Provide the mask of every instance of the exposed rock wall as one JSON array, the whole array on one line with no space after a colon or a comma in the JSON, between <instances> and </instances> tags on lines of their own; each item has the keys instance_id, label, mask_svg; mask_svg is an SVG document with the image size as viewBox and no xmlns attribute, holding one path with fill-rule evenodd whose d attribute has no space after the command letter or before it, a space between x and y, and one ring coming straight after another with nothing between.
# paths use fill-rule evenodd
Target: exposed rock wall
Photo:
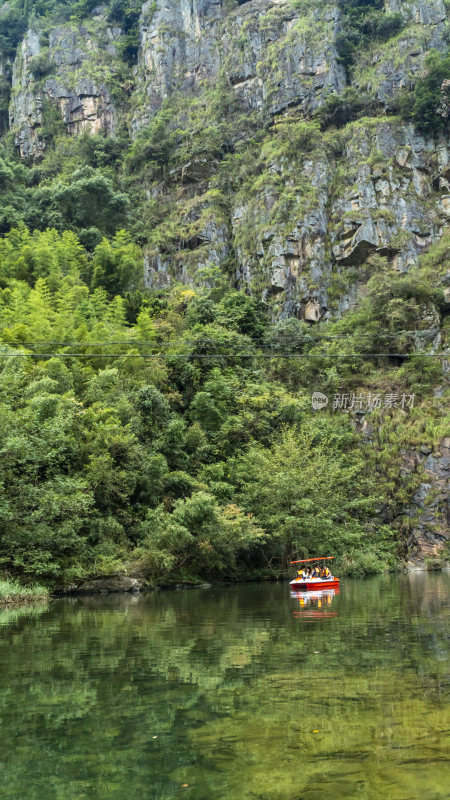
<instances>
[{"instance_id":1,"label":"exposed rock wall","mask_svg":"<svg viewBox=\"0 0 450 800\"><path fill-rule=\"evenodd\" d=\"M107 86L110 65L108 60L116 55L116 41L121 32L119 28L110 28L102 18L96 20L98 26L94 33L83 25L55 27L49 34L48 46L42 44L42 33L38 30L28 30L17 52L12 75L12 93L10 107L10 127L14 132L15 142L22 157L39 157L43 153L45 146L43 131L46 110L54 107L58 110L67 132L73 135L103 132L108 135L114 134L116 115L110 91Z\"/></svg>"},{"instance_id":2,"label":"exposed rock wall","mask_svg":"<svg viewBox=\"0 0 450 800\"><path fill-rule=\"evenodd\" d=\"M348 126L339 134L341 153L335 154L324 143L302 161L275 157L267 169L267 182L250 194L246 183L234 193L226 213L212 210L202 231L200 214L195 237L164 242L164 224L159 232L157 249L151 245L146 254L146 280L149 286L165 286L174 278L194 283L205 264L223 266L233 252L236 261L235 280L239 287L257 293L272 305L275 316L295 315L313 321L346 310L356 297L359 271L373 252L389 257L395 269L406 272L441 234L449 216L450 196L446 175L449 168L449 140L420 137L413 127L379 115ZM290 118L294 109L298 119L308 119L332 92L341 93L348 81L336 51L336 39L341 29L340 11L332 2L272 2L260 0L244 3L230 12L224 4L206 0L192 4L179 0L173 3L145 3L141 20L141 50L136 76L139 101L132 122L135 133L152 118L166 98L181 91L187 98L200 93L225 71L243 112L256 113L261 120ZM447 46L448 26L443 0L426 3L392 0L386 4L388 11L402 13L406 26L393 41L375 45L362 55L355 66L354 84L376 103L380 114L388 114L398 91L408 86L422 69L425 55L431 47L444 51ZM196 185L177 195L177 212L185 229L192 214L192 192L197 193L197 209L206 203L209 192L219 184L197 165ZM291 193L289 220L280 220L279 206L286 192L280 183ZM334 284L347 282L347 292L337 298ZM273 187L270 172L279 174L278 186ZM275 125L272 140L278 139ZM248 160L256 158L249 149Z\"/></svg>"},{"instance_id":3,"label":"exposed rock wall","mask_svg":"<svg viewBox=\"0 0 450 800\"><path fill-rule=\"evenodd\" d=\"M199 194L193 211L191 197L186 203L186 215L182 199L178 198L177 213L183 230L188 228L197 213L196 233L187 240L171 241L146 254L146 280L149 286L164 286L175 277L189 283L198 279L198 270L207 265L223 265L231 252L235 254L236 266L235 281L242 289L259 293L272 307L276 316L295 316L313 321L344 311L351 304L360 271L371 254L376 253L387 257L397 271L407 271L440 235L449 218L450 195L447 176L450 165L450 147L446 138L438 141L418 135L412 126L400 124L395 118L377 118L351 124L340 134L341 153L327 152L326 143L318 138L317 147L299 163L282 158L269 163L267 178L256 192L250 191L247 184L230 199L227 214L208 203L210 188L207 182L205 194ZM284 191L290 193L291 206L286 220L280 221L279 207ZM347 284L346 293L335 299L334 285L339 279ZM269 181L274 172L280 179L274 187ZM209 204L209 213L205 218L198 212Z\"/></svg>"},{"instance_id":4,"label":"exposed rock wall","mask_svg":"<svg viewBox=\"0 0 450 800\"><path fill-rule=\"evenodd\" d=\"M418 135L411 126L385 121L356 125L345 145L344 158L348 167L345 185L337 187L333 205L332 223L336 226L332 234L334 256L338 264L360 266L373 250L392 257L394 268L404 271L417 262L418 256L439 237L448 219L448 210L445 196L435 191L435 178L446 171L450 163L448 140L435 141Z\"/></svg>"},{"instance_id":5,"label":"exposed rock wall","mask_svg":"<svg viewBox=\"0 0 450 800\"><path fill-rule=\"evenodd\" d=\"M361 52L355 72L354 83L357 88L370 93L390 111L399 91L410 87L414 78L422 73L425 56L432 48L445 53L448 48L448 30L446 8L443 0L430 0L430 2L405 2L405 0L387 0L385 6L390 13L401 13L407 26L392 40L369 49L367 53Z\"/></svg>"},{"instance_id":6,"label":"exposed rock wall","mask_svg":"<svg viewBox=\"0 0 450 800\"><path fill-rule=\"evenodd\" d=\"M424 478L413 498L413 505L409 512L413 516L419 516L412 550L413 554L423 558L436 556L450 541L450 437L445 437L434 452L429 448L421 448L410 456L414 464L420 464L424 472Z\"/></svg>"},{"instance_id":7,"label":"exposed rock wall","mask_svg":"<svg viewBox=\"0 0 450 800\"><path fill-rule=\"evenodd\" d=\"M323 136L303 159L276 153L264 167L268 179L238 184L231 196L216 197L222 190L214 167L198 158L182 165L178 179L148 189L169 208L176 206L179 234L173 236L174 225L160 226L156 236L150 235L144 258L145 279L148 286L166 286L174 279L188 283L200 280L205 268L233 264L236 284L268 301L275 316L295 315L313 322L344 311L356 300L360 271L372 252L387 256L397 270L406 271L441 233L450 210L449 141L426 139L394 118L378 116L347 125L338 135L339 145L331 148ZM258 120L267 130L272 121L308 120L332 93L339 94L346 88L348 78L338 56L336 42L343 25L335 0L253 0L240 4L232 0L150 0L142 6L139 31L140 49L128 122L135 136L154 118L165 101L173 96L184 97L187 105L226 77L241 115ZM116 72L121 29L108 23L106 8L98 7L86 22L54 26L45 41L41 30L29 30L18 49L13 70L10 121L22 157L41 157L45 147L46 116L55 108L68 134L101 133L113 136L119 119L127 121L126 112L113 103L110 86ZM448 27L443 0L386 0L387 10L403 15L406 27L390 42L375 44L359 57L353 75L354 86L369 94L381 114L388 114L396 93L411 83L430 47L446 49ZM274 144L280 138L276 123L270 130ZM259 156L249 146L246 156L250 162ZM336 292L336 284L348 284L345 293ZM235 140L245 136L236 122Z\"/></svg>"},{"instance_id":8,"label":"exposed rock wall","mask_svg":"<svg viewBox=\"0 0 450 800\"><path fill-rule=\"evenodd\" d=\"M42 154L44 145L38 134L38 130L42 125L43 120L42 111L42 97L35 80L29 68L31 59L38 55L40 51L39 32L30 30L26 34L20 46L14 63L12 75L12 86L14 94L10 106L10 125L15 133L15 143L22 157L37 156Z\"/></svg>"},{"instance_id":9,"label":"exposed rock wall","mask_svg":"<svg viewBox=\"0 0 450 800\"><path fill-rule=\"evenodd\" d=\"M140 103L134 118L134 130L138 130L174 91L199 92L205 81L214 81L224 69L244 109L251 111L278 113L292 104L306 112L316 109L326 92L344 89L346 82L345 72L338 60L335 41L339 28L340 13L331 3L295 4L271 0L252 0L227 13L225 4L216 0L174 0L170 3L163 0L155 5L148 1L143 7L141 22L140 57L137 73Z\"/></svg>"}]
</instances>

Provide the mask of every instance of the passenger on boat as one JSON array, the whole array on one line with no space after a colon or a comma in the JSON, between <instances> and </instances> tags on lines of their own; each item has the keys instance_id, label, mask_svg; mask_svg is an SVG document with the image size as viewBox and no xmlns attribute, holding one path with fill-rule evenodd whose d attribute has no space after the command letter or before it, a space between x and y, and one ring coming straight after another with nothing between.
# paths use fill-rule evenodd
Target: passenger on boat
<instances>
[{"instance_id":1,"label":"passenger on boat","mask_svg":"<svg viewBox=\"0 0 450 800\"><path fill-rule=\"evenodd\" d=\"M309 568L304 568L302 574L302 576L304 580L308 580L310 576L310 572Z\"/></svg>"},{"instance_id":2,"label":"passenger on boat","mask_svg":"<svg viewBox=\"0 0 450 800\"><path fill-rule=\"evenodd\" d=\"M303 580L308 580L310 577L310 568L302 568L304 569L298 571L298 576Z\"/></svg>"}]
</instances>

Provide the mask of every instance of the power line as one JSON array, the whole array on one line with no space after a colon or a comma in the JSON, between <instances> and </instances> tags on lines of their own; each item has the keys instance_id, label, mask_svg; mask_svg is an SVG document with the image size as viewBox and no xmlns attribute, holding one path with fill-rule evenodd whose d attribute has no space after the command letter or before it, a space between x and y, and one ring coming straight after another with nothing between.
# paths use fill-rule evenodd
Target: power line
<instances>
[{"instance_id":1,"label":"power line","mask_svg":"<svg viewBox=\"0 0 450 800\"><path fill-rule=\"evenodd\" d=\"M129 358L152 359L172 359L176 358L197 359L260 358L281 359L298 358L296 359L311 358L400 358L404 359L414 357L439 358L450 358L450 353L351 353L347 354L335 353L321 353L317 354L307 353L224 353L195 354L191 353L181 354L177 353L171 354L164 353L154 354L106 353L0 353L0 358L80 358L84 359L95 358L116 358L120 359Z\"/></svg>"}]
</instances>

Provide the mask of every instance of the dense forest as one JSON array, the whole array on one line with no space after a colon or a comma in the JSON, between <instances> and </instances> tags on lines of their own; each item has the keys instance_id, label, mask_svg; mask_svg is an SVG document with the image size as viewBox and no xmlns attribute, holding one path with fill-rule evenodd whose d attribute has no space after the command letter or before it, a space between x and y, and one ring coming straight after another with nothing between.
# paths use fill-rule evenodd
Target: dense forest
<instances>
[{"instance_id":1,"label":"dense forest","mask_svg":"<svg viewBox=\"0 0 450 800\"><path fill-rule=\"evenodd\" d=\"M348 256L330 268L327 313L315 319L286 305L277 287L267 289L266 252L246 285L237 276L247 253L259 253L265 225L287 233L294 219L306 218L318 201L317 181L307 179L311 163L333 163L332 203L339 209L338 194L347 179L344 159L351 145L380 122L424 138L430 148L440 147L447 137L450 60L447 50L429 49L420 71L384 110L375 97L354 87L365 49L387 48L405 32L405 18L376 0L339 0L341 25L336 40L337 62L348 83L340 92L330 91L311 113L248 112L239 105L226 69L189 98L174 90L151 117L135 128L136 108L146 105L139 82L139 4L118 0L102 8L102 24L119 31L117 48L92 79L107 82L112 102L122 110L114 130L68 129L47 87L55 69L51 31L97 23L95 2L11 0L0 9L1 105L0 186L0 569L6 578L55 586L94 576L121 573L140 576L153 585L281 575L290 559L326 551L337 555L340 573L366 574L390 569L417 552L421 515L436 511L428 529L437 535L439 559L445 558L445 491L439 483L424 500L421 487L428 486L424 455L435 457L450 428L448 410L448 273L450 233L439 223L414 262L395 270L392 258L406 246L406 231L398 230L390 246L370 246L357 263ZM41 49L27 60L27 91L40 92L39 125L26 135L37 150L26 153L10 120L16 98L17 54L27 30L39 31ZM229 229L234 198L254 204L242 217L233 245L212 258L204 229ZM377 149L364 156L371 171L387 166ZM160 263L164 281L151 281L143 265ZM327 408L313 410L311 393L320 391L329 398ZM385 207L377 218L381 225L394 226L394 211ZM359 288L351 303L340 303L355 282ZM428 215L434 199L421 188ZM313 303L317 287L312 278L307 288ZM443 184L433 175L436 197Z\"/></svg>"}]
</instances>

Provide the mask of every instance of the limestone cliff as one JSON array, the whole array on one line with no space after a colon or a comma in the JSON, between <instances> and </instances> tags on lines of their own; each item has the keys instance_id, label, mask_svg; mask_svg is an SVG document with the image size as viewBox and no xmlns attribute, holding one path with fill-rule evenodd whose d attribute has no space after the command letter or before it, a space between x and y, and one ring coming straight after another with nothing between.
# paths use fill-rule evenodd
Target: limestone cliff
<instances>
[{"instance_id":1,"label":"limestone cliff","mask_svg":"<svg viewBox=\"0 0 450 800\"><path fill-rule=\"evenodd\" d=\"M135 117L135 127L142 125L170 94L176 91L199 92L206 81L214 81L224 70L244 108L275 114L291 105L298 106L305 114L317 108L326 93L343 89L346 82L344 69L338 62L335 40L339 25L339 10L331 3L304 4L270 0L255 0L241 4L229 12L226 3L208 0L191 3L186 0L173 2L147 3L143 5L140 34L140 57L137 73L144 101Z\"/></svg>"},{"instance_id":2,"label":"limestone cliff","mask_svg":"<svg viewBox=\"0 0 450 800\"><path fill-rule=\"evenodd\" d=\"M116 56L116 41L121 32L120 28L108 27L100 10L86 25L68 25L52 28L45 38L39 28L28 30L17 52L12 73L12 94L10 106L10 124L15 136L15 142L22 157L39 157L46 147L43 132L46 111L51 114L52 106L58 110L67 132L73 135L103 132L108 135L113 135L115 126L115 111L108 83L113 75L113 63Z\"/></svg>"},{"instance_id":3,"label":"limestone cliff","mask_svg":"<svg viewBox=\"0 0 450 800\"><path fill-rule=\"evenodd\" d=\"M362 53L354 71L353 83L378 110L367 122L351 124L342 132L337 154L319 137L308 159L273 155L271 163L264 164L268 180L248 197L248 182L241 185L230 201L211 203L210 190L218 187L217 178L197 163L197 173L176 200L183 235L178 242L166 235L163 223L157 234L158 246L146 248L146 280L150 286L165 286L173 277L195 282L198 268L227 262L230 253L236 253L236 281L240 287L257 292L272 304L276 315L295 315L315 320L337 310L329 291L335 277L362 265L373 251L388 256L396 270L406 271L440 234L449 214L448 180L449 156L447 139L424 138L394 118L387 119L397 92L410 84L414 75L422 69L424 56L430 48L445 50L447 25L444 3L437 0L431 4L391 3L388 8L403 15L405 26L394 41L373 47L369 53ZM191 4L182 1L144 5L141 20L140 56L136 73L138 102L131 123L135 132L145 125L170 96L182 91L187 101L225 74L233 88L239 113L257 113L262 121L291 122L310 118L332 93L344 93L348 77L338 57L335 41L341 26L339 9L331 3L290 3L253 0L227 12L226 5L214 2ZM281 222L277 211L288 186L293 194L288 222ZM352 290L337 303L342 311L350 302ZM260 154L248 149L249 162L258 160ZM195 236L184 235L195 219ZM275 124L272 139L278 138ZM350 282L357 286L357 274Z\"/></svg>"},{"instance_id":4,"label":"limestone cliff","mask_svg":"<svg viewBox=\"0 0 450 800\"><path fill-rule=\"evenodd\" d=\"M450 437L445 437L438 445L433 453L430 448L420 448L411 455L412 463L408 466L413 468L420 464L423 470L423 479L414 497L410 513L417 515L417 524L412 541L412 554L421 557L434 557L448 544L450 537L450 505L449 500L450 478Z\"/></svg>"}]
</instances>

